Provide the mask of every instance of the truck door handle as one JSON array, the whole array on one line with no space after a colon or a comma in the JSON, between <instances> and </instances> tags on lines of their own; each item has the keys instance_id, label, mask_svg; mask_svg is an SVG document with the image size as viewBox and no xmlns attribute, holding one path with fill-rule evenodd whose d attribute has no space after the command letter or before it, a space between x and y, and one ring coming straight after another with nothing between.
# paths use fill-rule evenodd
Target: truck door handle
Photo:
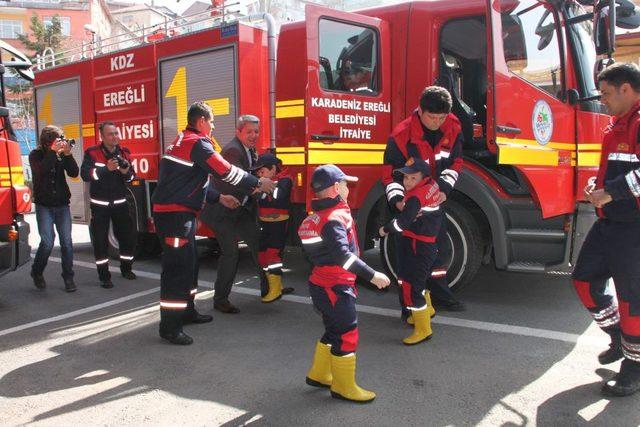
<instances>
[{"instance_id":1,"label":"truck door handle","mask_svg":"<svg viewBox=\"0 0 640 427\"><path fill-rule=\"evenodd\" d=\"M332 143L333 141L337 141L341 138L339 136L335 135L315 134L311 134L311 139L315 141L323 141L327 143Z\"/></svg>"},{"instance_id":2,"label":"truck door handle","mask_svg":"<svg viewBox=\"0 0 640 427\"><path fill-rule=\"evenodd\" d=\"M521 133L522 132L520 128L514 127L505 126L501 125L497 125L496 127L497 131L501 133L512 134L516 135Z\"/></svg>"}]
</instances>

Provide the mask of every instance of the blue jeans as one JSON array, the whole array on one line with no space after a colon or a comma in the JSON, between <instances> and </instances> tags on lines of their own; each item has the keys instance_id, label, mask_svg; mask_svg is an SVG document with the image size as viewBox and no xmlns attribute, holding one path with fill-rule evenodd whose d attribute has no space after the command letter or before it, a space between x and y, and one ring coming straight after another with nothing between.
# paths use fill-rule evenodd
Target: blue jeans
<instances>
[{"instance_id":1,"label":"blue jeans","mask_svg":"<svg viewBox=\"0 0 640 427\"><path fill-rule=\"evenodd\" d=\"M55 234L54 233L54 225L55 225L59 238L61 250L62 264L62 277L65 279L74 277L73 266L73 255L71 231L72 230L71 215L69 206L50 207L42 206L36 204L36 215L38 230L41 239L33 264L32 269L33 275L42 275L54 245Z\"/></svg>"}]
</instances>

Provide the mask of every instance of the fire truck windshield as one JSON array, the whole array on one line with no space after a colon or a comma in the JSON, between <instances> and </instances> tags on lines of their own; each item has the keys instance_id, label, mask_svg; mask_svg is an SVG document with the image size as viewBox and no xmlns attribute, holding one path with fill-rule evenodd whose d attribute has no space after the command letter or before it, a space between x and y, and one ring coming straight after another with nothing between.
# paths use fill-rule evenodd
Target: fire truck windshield
<instances>
[{"instance_id":1,"label":"fire truck windshield","mask_svg":"<svg viewBox=\"0 0 640 427\"><path fill-rule=\"evenodd\" d=\"M580 85L580 95L584 98L594 96L599 94L598 90L595 83L593 74L597 57L592 35L593 31L592 24L588 14L582 6L575 2L567 2L565 12L567 21L570 22L568 34L571 39L571 45L573 49L574 60L578 81Z\"/></svg>"}]
</instances>

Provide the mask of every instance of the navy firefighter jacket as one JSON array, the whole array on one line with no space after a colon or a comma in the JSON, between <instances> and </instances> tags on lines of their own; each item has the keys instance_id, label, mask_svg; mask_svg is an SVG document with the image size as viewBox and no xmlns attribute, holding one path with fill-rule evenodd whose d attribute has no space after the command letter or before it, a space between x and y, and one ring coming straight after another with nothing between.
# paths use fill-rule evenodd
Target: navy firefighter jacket
<instances>
[{"instance_id":1,"label":"navy firefighter jacket","mask_svg":"<svg viewBox=\"0 0 640 427\"><path fill-rule=\"evenodd\" d=\"M258 186L258 178L233 165L229 164L221 155L214 150L213 145L208 136L199 133L197 129L188 127L181 133L167 150L160 163L160 173L157 187L153 195L154 212L173 212L180 211L197 213L203 206L205 196L210 174L220 177L223 181L252 190Z\"/></svg>"},{"instance_id":2,"label":"navy firefighter jacket","mask_svg":"<svg viewBox=\"0 0 640 427\"><path fill-rule=\"evenodd\" d=\"M299 228L298 233L305 251L309 256L314 266L309 280L313 284L324 287L329 287L339 284L355 286L356 275L368 281L374 278L375 271L359 258L359 251L354 225L349 206L339 196L335 198L314 199L311 206L314 212L303 221Z\"/></svg>"}]
</instances>

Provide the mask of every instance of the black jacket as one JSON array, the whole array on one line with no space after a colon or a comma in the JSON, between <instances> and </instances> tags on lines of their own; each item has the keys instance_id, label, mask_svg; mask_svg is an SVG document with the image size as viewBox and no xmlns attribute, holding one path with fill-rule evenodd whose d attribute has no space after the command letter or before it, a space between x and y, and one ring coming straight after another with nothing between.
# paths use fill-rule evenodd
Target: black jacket
<instances>
[{"instance_id":1,"label":"black jacket","mask_svg":"<svg viewBox=\"0 0 640 427\"><path fill-rule=\"evenodd\" d=\"M55 152L49 149L44 150L42 147L38 147L29 153L29 161L32 172L33 184L33 195L35 203L42 206L53 207L69 205L70 198L71 194L65 177L65 173L71 177L77 177L79 173L78 165L72 155L66 156L62 154L58 156Z\"/></svg>"}]
</instances>

